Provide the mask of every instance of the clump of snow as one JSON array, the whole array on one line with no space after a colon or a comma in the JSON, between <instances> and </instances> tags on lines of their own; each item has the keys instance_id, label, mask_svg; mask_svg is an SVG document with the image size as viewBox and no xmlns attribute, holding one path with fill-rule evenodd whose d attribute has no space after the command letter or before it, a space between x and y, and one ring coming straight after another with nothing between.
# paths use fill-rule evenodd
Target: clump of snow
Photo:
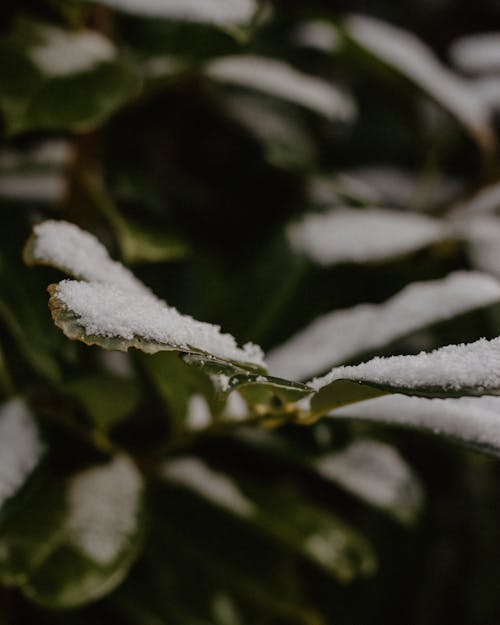
<instances>
[{"instance_id":1,"label":"clump of snow","mask_svg":"<svg viewBox=\"0 0 500 625\"><path fill-rule=\"evenodd\" d=\"M468 81L457 75L441 64L429 48L411 33L379 20L367 16L353 15L346 20L347 33L360 45L365 48L421 87L432 97L452 114L466 127L485 149L490 151L494 145L494 132L491 124L490 111Z\"/></svg>"},{"instance_id":2,"label":"clump of snow","mask_svg":"<svg viewBox=\"0 0 500 625\"><path fill-rule=\"evenodd\" d=\"M132 462L124 457L118 457L106 466L92 468L84 471L75 477L70 484L68 493L69 513L66 525L69 541L82 550L85 555L101 565L111 564L130 541L137 529L140 507L142 487L142 478Z\"/></svg>"},{"instance_id":3,"label":"clump of snow","mask_svg":"<svg viewBox=\"0 0 500 625\"><path fill-rule=\"evenodd\" d=\"M249 408L247 403L241 394L236 390L229 393L222 415L227 421L243 421L249 417Z\"/></svg>"},{"instance_id":4,"label":"clump of snow","mask_svg":"<svg viewBox=\"0 0 500 625\"><path fill-rule=\"evenodd\" d=\"M242 493L234 481L222 473L214 470L201 460L193 456L185 456L165 463L162 470L162 477L172 482L185 486L215 504L243 517L250 517L256 512L255 504Z\"/></svg>"},{"instance_id":5,"label":"clump of snow","mask_svg":"<svg viewBox=\"0 0 500 625\"><path fill-rule=\"evenodd\" d=\"M200 393L194 393L189 399L186 417L186 427L192 431L200 431L206 429L212 422L211 412L208 404L205 398Z\"/></svg>"},{"instance_id":6,"label":"clump of snow","mask_svg":"<svg viewBox=\"0 0 500 625\"><path fill-rule=\"evenodd\" d=\"M360 209L338 208L324 213L309 214L301 222L293 224L289 229L289 238L293 247L321 265L328 265L345 262L355 262L380 261L397 255L412 252L447 237L447 226L438 220L421 215L373 208Z\"/></svg>"},{"instance_id":7,"label":"clump of snow","mask_svg":"<svg viewBox=\"0 0 500 625\"><path fill-rule=\"evenodd\" d=\"M471 73L492 73L500 71L500 32L489 32L470 35L456 40L452 45L450 49L450 56L454 64L462 70Z\"/></svg>"},{"instance_id":8,"label":"clump of snow","mask_svg":"<svg viewBox=\"0 0 500 625\"><path fill-rule=\"evenodd\" d=\"M420 482L395 449L388 445L370 439L359 439L340 452L327 454L314 461L318 473L327 479L335 482L348 491L373 505L392 512L404 521L412 518L423 502L423 493Z\"/></svg>"},{"instance_id":9,"label":"clump of snow","mask_svg":"<svg viewBox=\"0 0 500 625\"><path fill-rule=\"evenodd\" d=\"M338 51L342 45L342 40L337 28L332 23L325 20L310 20L300 25L294 34L294 39L298 44L316 49L325 52L330 53Z\"/></svg>"},{"instance_id":10,"label":"clump of snow","mask_svg":"<svg viewBox=\"0 0 500 625\"><path fill-rule=\"evenodd\" d=\"M398 389L424 390L428 388L438 388L448 392L473 392L478 394L500 394L500 337L491 340L481 339L473 343L447 346L428 353L422 351L419 355L396 356L385 358L377 357L359 365L333 368L327 375L309 382L311 387L318 390L337 380L342 379L385 385Z\"/></svg>"},{"instance_id":11,"label":"clump of snow","mask_svg":"<svg viewBox=\"0 0 500 625\"><path fill-rule=\"evenodd\" d=\"M383 304L362 304L352 308L332 312L316 319L307 327L266 355L270 373L275 376L298 380L319 374L335 364L351 359L359 354L380 348L395 340L418 330L430 324L445 320L474 309L500 302L500 285L496 279L480 272L454 272L442 280L412 283Z\"/></svg>"},{"instance_id":12,"label":"clump of snow","mask_svg":"<svg viewBox=\"0 0 500 625\"><path fill-rule=\"evenodd\" d=\"M50 204L60 202L64 197L67 184L66 178L61 172L47 172L37 171L22 173L24 172L0 172L0 197L6 198L12 200L45 202Z\"/></svg>"},{"instance_id":13,"label":"clump of snow","mask_svg":"<svg viewBox=\"0 0 500 625\"><path fill-rule=\"evenodd\" d=\"M456 399L431 399L412 397L401 395L388 395L341 408L332 414L337 418L357 419L404 426L425 430L496 449L500 452L500 397L464 397Z\"/></svg>"},{"instance_id":14,"label":"clump of snow","mask_svg":"<svg viewBox=\"0 0 500 625\"><path fill-rule=\"evenodd\" d=\"M241 24L250 21L256 10L255 0L104 0L103 3L113 8L136 15L153 18L161 18L173 20L181 20L190 22L211 23L221 25Z\"/></svg>"},{"instance_id":15,"label":"clump of snow","mask_svg":"<svg viewBox=\"0 0 500 625\"><path fill-rule=\"evenodd\" d=\"M116 53L113 44L99 33L92 31L68 32L52 26L43 26L39 31L42 41L29 49L29 55L32 61L46 76L58 78L90 70L99 64L112 61Z\"/></svg>"},{"instance_id":16,"label":"clump of snow","mask_svg":"<svg viewBox=\"0 0 500 625\"><path fill-rule=\"evenodd\" d=\"M54 296L76 315L78 322L88 335L122 338L129 341L137 338L162 344L186 351L195 350L224 359L247 362L264 367L261 349L250 343L239 349L233 336L221 333L219 326L198 321L186 315L182 315L174 308L148 294L144 296L106 283L65 280L58 284Z\"/></svg>"},{"instance_id":17,"label":"clump of snow","mask_svg":"<svg viewBox=\"0 0 500 625\"><path fill-rule=\"evenodd\" d=\"M43 448L35 422L25 403L18 399L13 399L0 406L0 510L5 501L19 490L40 459Z\"/></svg>"},{"instance_id":18,"label":"clump of snow","mask_svg":"<svg viewBox=\"0 0 500 625\"><path fill-rule=\"evenodd\" d=\"M332 120L350 121L356 116L356 108L354 102L348 95L332 85L318 78L304 74L282 61L258 56L245 56L240 55L224 57L210 62L206 67L206 72L210 77L219 81L262 91L269 95L284 99L308 108Z\"/></svg>"},{"instance_id":19,"label":"clump of snow","mask_svg":"<svg viewBox=\"0 0 500 625\"><path fill-rule=\"evenodd\" d=\"M452 217L464 217L478 215L486 213L492 213L499 209L500 209L500 183L498 182L483 188L469 199L462 202L454 208L451 214Z\"/></svg>"},{"instance_id":20,"label":"clump of snow","mask_svg":"<svg viewBox=\"0 0 500 625\"><path fill-rule=\"evenodd\" d=\"M457 232L461 234L467 243L467 252L473 265L479 269L486 271L496 276L500 276L500 218L492 215L464 220L457 228Z\"/></svg>"},{"instance_id":21,"label":"clump of snow","mask_svg":"<svg viewBox=\"0 0 500 625\"><path fill-rule=\"evenodd\" d=\"M120 263L112 260L104 246L91 234L82 230L75 225L68 222L49 220L35 226L33 230L34 234L31 253L33 262L47 263L60 268L75 277L90 281L103 283L112 284L124 291L140 296L154 298L150 290L143 284L127 269Z\"/></svg>"}]
</instances>

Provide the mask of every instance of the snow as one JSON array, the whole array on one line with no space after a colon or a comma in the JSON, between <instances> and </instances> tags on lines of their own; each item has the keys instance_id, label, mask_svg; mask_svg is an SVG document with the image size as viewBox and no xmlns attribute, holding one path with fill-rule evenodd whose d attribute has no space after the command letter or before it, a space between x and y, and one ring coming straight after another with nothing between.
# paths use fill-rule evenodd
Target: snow
<instances>
[{"instance_id":1,"label":"snow","mask_svg":"<svg viewBox=\"0 0 500 625\"><path fill-rule=\"evenodd\" d=\"M221 333L219 326L197 321L181 313L158 298L124 266L110 258L106 249L94 236L67 222L50 220L37 225L26 254L31 262L46 263L60 268L72 275L90 282L63 281L56 286L55 295L66 307L77 315L78 321L87 334L106 337L116 337L128 340L139 338L187 350L191 348L225 359L248 362L264 367L262 351L252 343L239 348L231 335Z\"/></svg>"},{"instance_id":2,"label":"snow","mask_svg":"<svg viewBox=\"0 0 500 625\"><path fill-rule=\"evenodd\" d=\"M300 25L294 34L294 39L298 44L316 49L328 53L336 52L342 47L342 39L336 27L331 23L325 20L311 20Z\"/></svg>"},{"instance_id":3,"label":"snow","mask_svg":"<svg viewBox=\"0 0 500 625\"><path fill-rule=\"evenodd\" d=\"M396 389L424 390L428 388L438 388L448 392L465 392L470 388L478 394L496 394L500 392L500 337L491 340L481 339L472 343L446 346L428 353L422 352L416 355L396 356L385 358L377 357L359 365L334 368L326 375L309 383L316 391L336 380L344 379L390 386Z\"/></svg>"},{"instance_id":4,"label":"snow","mask_svg":"<svg viewBox=\"0 0 500 625\"><path fill-rule=\"evenodd\" d=\"M49 220L34 226L33 246L31 252L33 261L41 263L47 263L60 268L75 277L90 281L115 285L124 291L134 294L155 299L150 290L144 285L127 269L120 263L112 260L104 246L91 234L82 230L75 225L68 222Z\"/></svg>"},{"instance_id":5,"label":"snow","mask_svg":"<svg viewBox=\"0 0 500 625\"><path fill-rule=\"evenodd\" d=\"M190 489L209 501L242 517L251 517L256 511L255 504L251 501L241 492L236 483L224 474L213 469L200 459L193 456L184 456L165 463L162 470L162 476L169 481L179 484Z\"/></svg>"},{"instance_id":6,"label":"snow","mask_svg":"<svg viewBox=\"0 0 500 625\"><path fill-rule=\"evenodd\" d=\"M250 21L256 10L255 0L103 0L103 4L122 11L141 16L152 18L161 18L173 20L181 20L190 22L211 23L221 25L241 24Z\"/></svg>"},{"instance_id":7,"label":"snow","mask_svg":"<svg viewBox=\"0 0 500 625\"><path fill-rule=\"evenodd\" d=\"M4 149L0 151L0 169L5 170L11 170L27 166L58 166L63 167L69 164L72 156L72 147L69 141L62 139L49 139L34 145L30 150L22 150Z\"/></svg>"},{"instance_id":8,"label":"snow","mask_svg":"<svg viewBox=\"0 0 500 625\"><path fill-rule=\"evenodd\" d=\"M90 468L77 475L71 482L68 493L69 515L65 525L69 541L84 552L86 556L101 565L110 565L130 541L137 529L142 489L142 478L132 462L123 456L115 459L108 465Z\"/></svg>"},{"instance_id":9,"label":"snow","mask_svg":"<svg viewBox=\"0 0 500 625\"><path fill-rule=\"evenodd\" d=\"M500 75L499 74L492 76L487 76L473 80L474 88L478 95L489 108L494 112L498 113L500 110Z\"/></svg>"},{"instance_id":10,"label":"snow","mask_svg":"<svg viewBox=\"0 0 500 625\"><path fill-rule=\"evenodd\" d=\"M461 233L467 243L467 252L473 265L479 269L486 271L496 276L500 277L500 217L486 216L464 221L461 227Z\"/></svg>"},{"instance_id":11,"label":"snow","mask_svg":"<svg viewBox=\"0 0 500 625\"><path fill-rule=\"evenodd\" d=\"M374 440L364 439L358 439L340 452L325 455L314 461L318 473L327 479L333 481L352 494L376 506L393 512L403 520L413 515L419 508L423 501L423 492L419 481L397 451L388 445Z\"/></svg>"},{"instance_id":12,"label":"snow","mask_svg":"<svg viewBox=\"0 0 500 625\"><path fill-rule=\"evenodd\" d=\"M429 48L411 33L379 20L367 16L351 15L345 22L348 34L353 38L355 42L397 70L422 88L462 123L486 150L491 150L494 145L494 134L491 123L489 110L470 83L441 64Z\"/></svg>"},{"instance_id":13,"label":"snow","mask_svg":"<svg viewBox=\"0 0 500 625\"><path fill-rule=\"evenodd\" d=\"M462 202L454 208L450 215L452 217L457 218L471 216L481 214L494 212L500 208L500 182L498 182L484 187L469 199Z\"/></svg>"},{"instance_id":14,"label":"snow","mask_svg":"<svg viewBox=\"0 0 500 625\"><path fill-rule=\"evenodd\" d=\"M90 70L99 64L112 61L116 53L113 44L107 39L98 33L93 31L68 32L51 26L43 26L38 30L43 42L31 47L28 52L32 61L42 73L52 78L59 78Z\"/></svg>"},{"instance_id":15,"label":"snow","mask_svg":"<svg viewBox=\"0 0 500 625\"><path fill-rule=\"evenodd\" d=\"M442 280L412 283L381 305L363 304L351 308L335 311L314 320L310 325L270 352L266 357L270 374L294 380L301 380L321 373L329 367L352 359L357 355L381 348L394 341L428 325L452 318L459 314L481 307L500 302L500 285L496 279L480 272L454 272Z\"/></svg>"},{"instance_id":16,"label":"snow","mask_svg":"<svg viewBox=\"0 0 500 625\"><path fill-rule=\"evenodd\" d=\"M500 71L500 32L489 32L470 35L456 40L452 45L450 49L450 57L454 64L462 70L471 73L492 73Z\"/></svg>"},{"instance_id":17,"label":"snow","mask_svg":"<svg viewBox=\"0 0 500 625\"><path fill-rule=\"evenodd\" d=\"M3 504L20 489L38 462L42 454L43 448L34 419L25 403L18 399L12 399L3 404L0 408L0 511Z\"/></svg>"},{"instance_id":18,"label":"snow","mask_svg":"<svg viewBox=\"0 0 500 625\"><path fill-rule=\"evenodd\" d=\"M15 172L0 172L0 197L12 200L44 202L45 203L56 203L62 201L66 191L67 183L66 178L62 173L54 172L31 172L27 173Z\"/></svg>"},{"instance_id":19,"label":"snow","mask_svg":"<svg viewBox=\"0 0 500 625\"><path fill-rule=\"evenodd\" d=\"M332 415L335 418L360 419L364 420L428 430L436 434L446 435L463 441L495 448L500 451L500 397L480 397L476 398L464 397L456 399L432 399L409 397L402 395L388 395L336 410Z\"/></svg>"},{"instance_id":20,"label":"snow","mask_svg":"<svg viewBox=\"0 0 500 625\"><path fill-rule=\"evenodd\" d=\"M200 393L194 393L189 399L186 417L186 425L189 430L194 431L200 431L209 427L212 422L211 412L208 404L205 398Z\"/></svg>"},{"instance_id":21,"label":"snow","mask_svg":"<svg viewBox=\"0 0 500 625\"><path fill-rule=\"evenodd\" d=\"M89 283L66 280L58 284L54 296L76 315L78 322L89 336L115 337L130 341L136 338L154 342L187 351L195 350L227 360L241 361L263 366L262 352L256 345L248 344L240 349L231 335L221 333L220 328L214 325L197 321L191 317L181 314L174 308L148 294L144 296L107 283L93 282Z\"/></svg>"},{"instance_id":22,"label":"snow","mask_svg":"<svg viewBox=\"0 0 500 625\"><path fill-rule=\"evenodd\" d=\"M356 108L354 102L349 96L336 87L318 78L300 72L282 61L264 57L239 55L223 57L210 62L206 67L207 75L218 81L258 90L270 95L287 100L313 110L331 120L350 121L356 116Z\"/></svg>"},{"instance_id":23,"label":"snow","mask_svg":"<svg viewBox=\"0 0 500 625\"><path fill-rule=\"evenodd\" d=\"M359 263L370 261L381 261L402 254L414 251L443 239L447 234L447 227L441 221L425 216L375 208L357 209L340 207L324 213L310 213L300 222L291 225L288 231L289 239L293 247L321 265L352 262Z\"/></svg>"},{"instance_id":24,"label":"snow","mask_svg":"<svg viewBox=\"0 0 500 625\"><path fill-rule=\"evenodd\" d=\"M222 415L226 421L232 421L237 422L246 420L250 415L248 404L237 390L233 390L228 396Z\"/></svg>"}]
</instances>

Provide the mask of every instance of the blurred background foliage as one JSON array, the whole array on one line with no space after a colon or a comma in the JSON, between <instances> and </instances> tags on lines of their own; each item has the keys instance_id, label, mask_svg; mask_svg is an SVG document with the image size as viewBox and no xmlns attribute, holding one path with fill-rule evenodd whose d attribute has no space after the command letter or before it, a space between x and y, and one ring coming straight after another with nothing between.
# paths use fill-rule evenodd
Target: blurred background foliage
<instances>
[{"instance_id":1,"label":"blurred background foliage","mask_svg":"<svg viewBox=\"0 0 500 625\"><path fill-rule=\"evenodd\" d=\"M362 302L381 302L414 280L439 278L471 264L461 243L445 242L385 262L317 267L290 248L284 227L307 211L337 204L373 204L438 216L499 179L500 165L490 137L465 129L433 96L345 35L344 15L355 12L371 15L415 33L448 66L450 45L459 37L500 28L500 4L494 0L448 0L275 2L260 6L247 24L227 26L142 16L101 4L56 0L6 0L1 7L0 98L2 148L0 154L0 389L4 399L23 394L35 411L49 446L42 473L26 486L37 494L17 501L17 517L0 517L0 548L11 534L29 554L38 548L49 513L57 515L59 482L107 455L103 437L128 449L145 472L167 453L187 452L174 435L188 403L185 388L199 385L170 354L116 356L70 342L51 324L44 287L60 277L54 269L27 270L20 255L33 224L46 218L67 219L98 235L108 248L171 305L196 318L219 324L241 342L252 340L269 350L322 313ZM258 624L490 624L500 620L500 467L496 461L421 433L322 421L309 429L289 425L271 436L261 431L256 437L233 431L196 437L186 450L222 475L230 475L259 510L250 520L174 482L153 481L148 489L139 549L116 565L122 584L104 596L92 589L65 612L62 587L80 579L88 563L73 560L63 547L21 592L1 568L0 621L6 625L39 624L221 625ZM319 475L310 460L318 454L341 450L361 436L392 444L420 478L407 478L425 489L422 510L383 510L369 505ZM338 90L349 100L327 115L268 89L251 89L221 76L214 59L248 55L273 58ZM498 334L498 310L467 315L404 346L407 351ZM84 28L96 34L89 47L97 60L79 67L77 52L64 51ZM32 56L46 36L57 40L55 61ZM329 545L319 553L306 541L320 534ZM492 134L499 119L491 106Z\"/></svg>"}]
</instances>

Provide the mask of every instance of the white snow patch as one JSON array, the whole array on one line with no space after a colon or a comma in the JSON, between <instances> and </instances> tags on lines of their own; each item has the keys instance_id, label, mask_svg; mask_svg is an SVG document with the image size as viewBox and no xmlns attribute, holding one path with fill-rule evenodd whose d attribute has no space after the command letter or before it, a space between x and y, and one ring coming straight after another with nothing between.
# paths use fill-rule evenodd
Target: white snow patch
<instances>
[{"instance_id":1,"label":"white snow patch","mask_svg":"<svg viewBox=\"0 0 500 625\"><path fill-rule=\"evenodd\" d=\"M172 20L179 20L191 22L210 23L221 25L241 24L250 21L256 10L255 0L102 0L105 5L125 12L151 18L162 18Z\"/></svg>"},{"instance_id":2,"label":"white snow patch","mask_svg":"<svg viewBox=\"0 0 500 625\"><path fill-rule=\"evenodd\" d=\"M488 213L492 213L500 209L500 181L482 188L470 198L457 205L449 215L453 218L459 218L473 216Z\"/></svg>"},{"instance_id":3,"label":"white snow patch","mask_svg":"<svg viewBox=\"0 0 500 625\"><path fill-rule=\"evenodd\" d=\"M399 338L414 332L430 324L445 320L474 309L500 302L500 285L496 279L480 272L454 272L442 280L412 283L382 304L363 304L347 309L339 310L320 317L290 339L270 352L266 358L271 375L297 380L320 374L328 368L352 358L359 354L380 348Z\"/></svg>"},{"instance_id":4,"label":"white snow patch","mask_svg":"<svg viewBox=\"0 0 500 625\"><path fill-rule=\"evenodd\" d=\"M32 47L29 51L29 55L32 61L46 76L58 78L90 70L99 64L112 61L116 53L113 44L99 33L92 31L69 32L50 26L44 26L38 31L44 42Z\"/></svg>"},{"instance_id":5,"label":"white snow patch","mask_svg":"<svg viewBox=\"0 0 500 625\"><path fill-rule=\"evenodd\" d=\"M473 81L474 87L478 95L490 109L498 114L500 111L500 75L493 76L488 76L476 79Z\"/></svg>"},{"instance_id":6,"label":"white snow patch","mask_svg":"<svg viewBox=\"0 0 500 625\"><path fill-rule=\"evenodd\" d=\"M186 456L164 463L162 472L162 476L169 481L183 485L213 503L243 517L251 517L256 511L255 504L242 493L235 482L224 474L213 469L200 459L193 456Z\"/></svg>"},{"instance_id":7,"label":"white snow patch","mask_svg":"<svg viewBox=\"0 0 500 625\"><path fill-rule=\"evenodd\" d=\"M0 172L0 197L13 200L26 201L34 201L48 203L56 203L62 201L66 191L67 183L66 178L62 173L56 172L8 172Z\"/></svg>"},{"instance_id":8,"label":"white snow patch","mask_svg":"<svg viewBox=\"0 0 500 625\"><path fill-rule=\"evenodd\" d=\"M198 431L206 429L212 422L211 412L208 404L205 398L200 393L195 393L189 399L186 418L186 426L192 431Z\"/></svg>"},{"instance_id":9,"label":"white snow patch","mask_svg":"<svg viewBox=\"0 0 500 625\"><path fill-rule=\"evenodd\" d=\"M410 397L399 395L388 395L341 408L332 414L337 418L360 419L364 420L428 430L436 434L447 435L468 442L492 447L500 450L500 397L485 397L474 398L464 397L456 399L433 399Z\"/></svg>"},{"instance_id":10,"label":"white snow patch","mask_svg":"<svg viewBox=\"0 0 500 625\"><path fill-rule=\"evenodd\" d=\"M67 308L76 314L79 323L89 335L121 338L127 340L140 338L188 351L192 349L225 359L251 363L263 367L263 357L260 348L252 344L247 344L242 348L238 347L233 336L221 333L219 326L198 321L186 315L182 315L174 308L148 294L144 296L111 284L95 282L88 283L68 280L64 280L57 285L55 295Z\"/></svg>"},{"instance_id":11,"label":"white snow patch","mask_svg":"<svg viewBox=\"0 0 500 625\"><path fill-rule=\"evenodd\" d=\"M325 52L330 53L338 51L342 45L342 40L337 28L330 22L323 20L312 20L301 24L294 34L294 39L298 44L316 49Z\"/></svg>"},{"instance_id":12,"label":"white snow patch","mask_svg":"<svg viewBox=\"0 0 500 625\"><path fill-rule=\"evenodd\" d=\"M241 394L237 390L233 390L228 396L223 412L223 417L229 421L242 421L249 417L250 412L249 411L248 405Z\"/></svg>"},{"instance_id":13,"label":"white snow patch","mask_svg":"<svg viewBox=\"0 0 500 625\"><path fill-rule=\"evenodd\" d=\"M40 459L43 449L36 424L28 408L24 402L18 399L12 399L0 406L0 509L5 502L20 489Z\"/></svg>"},{"instance_id":14,"label":"white snow patch","mask_svg":"<svg viewBox=\"0 0 500 625\"><path fill-rule=\"evenodd\" d=\"M321 456L315 463L318 473L327 479L335 482L351 493L370 503L375 506L391 511L402 518L411 517L421 506L423 499L423 492L419 481L397 451L390 446L373 440L365 439L359 439L340 452Z\"/></svg>"},{"instance_id":15,"label":"white snow patch","mask_svg":"<svg viewBox=\"0 0 500 625\"><path fill-rule=\"evenodd\" d=\"M473 265L477 268L490 273L496 276L500 277L500 218L493 216L483 216L485 217L472 218L463 222L457 230L467 243L467 252Z\"/></svg>"},{"instance_id":16,"label":"white snow patch","mask_svg":"<svg viewBox=\"0 0 500 625\"><path fill-rule=\"evenodd\" d=\"M69 514L66 527L69 541L82 550L85 555L102 566L112 563L132 538L137 529L142 489L142 478L132 462L125 457L119 457L105 466L93 467L82 472L71 481L68 492Z\"/></svg>"},{"instance_id":17,"label":"white snow patch","mask_svg":"<svg viewBox=\"0 0 500 625\"><path fill-rule=\"evenodd\" d=\"M443 239L447 236L447 226L440 221L426 216L374 208L359 209L347 208L337 208L322 214L318 213L306 215L302 221L291 225L288 231L290 242L295 249L303 253L319 264L328 265L345 262L360 263L370 261L381 261L402 254L414 251Z\"/></svg>"},{"instance_id":18,"label":"white snow patch","mask_svg":"<svg viewBox=\"0 0 500 625\"><path fill-rule=\"evenodd\" d=\"M387 23L367 16L351 15L345 22L349 34L357 43L400 72L422 88L432 97L459 120L486 149L491 150L494 145L494 132L491 125L490 112L469 82L441 64L429 48L414 35Z\"/></svg>"},{"instance_id":19,"label":"white snow patch","mask_svg":"<svg viewBox=\"0 0 500 625\"><path fill-rule=\"evenodd\" d=\"M4 149L0 151L0 169L5 170L13 170L24 167L43 166L63 167L69 164L72 156L72 147L69 141L62 139L50 139L34 145L30 150L22 150Z\"/></svg>"},{"instance_id":20,"label":"white snow patch","mask_svg":"<svg viewBox=\"0 0 500 625\"><path fill-rule=\"evenodd\" d=\"M300 72L282 61L264 57L239 55L224 57L210 62L206 67L206 73L212 78L219 81L262 91L269 95L284 99L308 108L332 120L350 121L356 116L356 108L354 102L348 95L336 87L318 78Z\"/></svg>"},{"instance_id":21,"label":"white snow patch","mask_svg":"<svg viewBox=\"0 0 500 625\"><path fill-rule=\"evenodd\" d=\"M90 281L114 285L127 292L156 300L150 290L144 285L127 269L120 263L112 260L104 246L91 234L82 230L75 225L68 222L49 220L35 226L33 230L34 234L32 254L34 261L48 263L60 268L75 277Z\"/></svg>"},{"instance_id":22,"label":"white snow patch","mask_svg":"<svg viewBox=\"0 0 500 625\"><path fill-rule=\"evenodd\" d=\"M481 339L472 343L446 346L428 353L422 352L417 355L395 356L384 358L377 357L355 366L336 367L323 377L314 379L309 385L317 391L337 379L347 379L362 382L386 385L396 388L417 390L428 387L439 387L449 392L473 389L484 394L500 394L500 337L491 340Z\"/></svg>"},{"instance_id":23,"label":"white snow patch","mask_svg":"<svg viewBox=\"0 0 500 625\"><path fill-rule=\"evenodd\" d=\"M489 32L465 36L455 41L450 48L450 57L455 65L465 72L474 73L492 73L500 71L500 32Z\"/></svg>"}]
</instances>

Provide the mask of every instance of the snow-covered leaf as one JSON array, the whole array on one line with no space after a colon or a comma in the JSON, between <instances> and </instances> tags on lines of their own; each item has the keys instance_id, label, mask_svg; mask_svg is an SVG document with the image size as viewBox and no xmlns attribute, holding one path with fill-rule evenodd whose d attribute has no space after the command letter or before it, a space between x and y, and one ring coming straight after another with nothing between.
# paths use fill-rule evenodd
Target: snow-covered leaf
<instances>
[{"instance_id":1,"label":"snow-covered leaf","mask_svg":"<svg viewBox=\"0 0 500 625\"><path fill-rule=\"evenodd\" d=\"M332 452L321 456L313 462L319 474L326 479L334 482L349 492L372 505L386 511L404 523L411 523L421 510L424 496L420 481L394 448L389 445L371 439L358 439L339 452Z\"/></svg>"},{"instance_id":2,"label":"snow-covered leaf","mask_svg":"<svg viewBox=\"0 0 500 625\"><path fill-rule=\"evenodd\" d=\"M117 457L106 465L92 467L83 471L70 480L66 490L67 506L66 517L59 535L59 540L52 552L33 573L23 588L23 592L34 601L51 607L66 608L78 606L97 599L108 593L123 580L136 556L142 535L142 478L132 462L124 457Z\"/></svg>"},{"instance_id":3,"label":"snow-covered leaf","mask_svg":"<svg viewBox=\"0 0 500 625\"><path fill-rule=\"evenodd\" d=\"M159 299L124 266L110 259L106 249L93 236L66 222L47 221L35 227L34 231L25 248L24 257L27 264L48 264L62 269L86 282L66 280L50 287L51 296L49 304L55 322L69 338L80 340L88 344L96 344L107 349L125 351L131 347L150 353L162 351L178 351L202 355L208 360L218 360L262 372L265 366L260 348L250 343L239 349L233 336L221 332L218 326L197 321L180 313Z\"/></svg>"},{"instance_id":4,"label":"snow-covered leaf","mask_svg":"<svg viewBox=\"0 0 500 625\"><path fill-rule=\"evenodd\" d=\"M2 85L0 96L0 108L3 112L8 132L16 133L33 129L91 129L137 93L139 88L139 79L136 69L124 58L118 55L113 44L101 34L88 30L69 31L43 23L25 19L16 21L14 30L1 41L0 50L2 61L0 68L0 78Z\"/></svg>"},{"instance_id":5,"label":"snow-covered leaf","mask_svg":"<svg viewBox=\"0 0 500 625\"><path fill-rule=\"evenodd\" d=\"M473 85L463 78L455 74L441 63L429 48L413 34L382 21L367 16L353 15L346 18L345 25L348 36L357 44L416 84L460 121L485 151L491 152L495 144L495 137L490 117L490 111L475 91Z\"/></svg>"},{"instance_id":6,"label":"snow-covered leaf","mask_svg":"<svg viewBox=\"0 0 500 625\"><path fill-rule=\"evenodd\" d=\"M450 55L451 59L456 66L462 70L469 73L494 73L500 71L500 32L486 32L466 36L454 41L450 49Z\"/></svg>"},{"instance_id":7,"label":"snow-covered leaf","mask_svg":"<svg viewBox=\"0 0 500 625\"><path fill-rule=\"evenodd\" d=\"M206 23L225 26L244 24L250 21L256 12L257 6L255 0L104 0L103 4L115 9L140 16L152 18L158 18L179 21Z\"/></svg>"},{"instance_id":8,"label":"snow-covered leaf","mask_svg":"<svg viewBox=\"0 0 500 625\"><path fill-rule=\"evenodd\" d=\"M467 397L448 399L430 399L396 394L370 400L361 404L346 406L333 413L332 418L353 419L406 427L446 436L488 453L500 455L500 397Z\"/></svg>"},{"instance_id":9,"label":"snow-covered leaf","mask_svg":"<svg viewBox=\"0 0 500 625\"><path fill-rule=\"evenodd\" d=\"M496 276L500 276L500 218L495 216L487 216L472 217L457 223L457 233L463 237L467 245L467 252L470 258L472 265L478 269L492 274Z\"/></svg>"},{"instance_id":10,"label":"snow-covered leaf","mask_svg":"<svg viewBox=\"0 0 500 625\"><path fill-rule=\"evenodd\" d=\"M354 577L370 575L375 569L374 555L369 546L363 539L341 521L325 510L310 502L298 493L279 487L270 490L259 486L215 470L202 460L188 455L163 464L161 475L165 480L188 489L217 507L221 508L257 527L304 557L311 560L340 581L351 581Z\"/></svg>"},{"instance_id":11,"label":"snow-covered leaf","mask_svg":"<svg viewBox=\"0 0 500 625\"><path fill-rule=\"evenodd\" d=\"M311 399L311 407L313 414L324 414L330 410L341 406L390 393L441 398L467 396L500 395L500 338L489 340L481 339L473 343L447 346L428 353L423 352L417 355L395 356L384 358L377 357L364 363L353 366L336 367L326 375L309 383L317 392Z\"/></svg>"},{"instance_id":12,"label":"snow-covered leaf","mask_svg":"<svg viewBox=\"0 0 500 625\"><path fill-rule=\"evenodd\" d=\"M335 25L331 22L324 20L310 20L300 25L294 33L294 41L300 45L316 49L328 53L337 52L342 45L342 39Z\"/></svg>"},{"instance_id":13,"label":"snow-covered leaf","mask_svg":"<svg viewBox=\"0 0 500 625\"><path fill-rule=\"evenodd\" d=\"M292 247L322 265L331 265L339 263L359 263L381 261L412 252L442 240L448 236L447 226L437 219L421 215L373 208L360 209L346 208L337 208L325 213L310 213L300 222L291 225L288 234Z\"/></svg>"},{"instance_id":14,"label":"snow-covered leaf","mask_svg":"<svg viewBox=\"0 0 500 625\"><path fill-rule=\"evenodd\" d=\"M350 121L356 116L356 108L354 102L348 95L335 86L320 79L300 72L282 61L264 57L239 55L220 58L210 62L205 69L206 74L213 79L220 82L260 91L270 96L280 98L302 106L324 116L330 120Z\"/></svg>"},{"instance_id":15,"label":"snow-covered leaf","mask_svg":"<svg viewBox=\"0 0 500 625\"><path fill-rule=\"evenodd\" d=\"M25 403L19 399L12 399L0 406L0 512L8 500L20 490L39 461L43 451L43 447L34 418Z\"/></svg>"},{"instance_id":16,"label":"snow-covered leaf","mask_svg":"<svg viewBox=\"0 0 500 625\"><path fill-rule=\"evenodd\" d=\"M307 327L270 352L266 358L270 372L274 375L297 380L320 374L330 367L350 360L362 354L384 348L392 342L430 325L482 307L500 303L500 284L492 277L476 272L456 272L441 280L413 283L382 304L361 304L353 308L338 310L318 318Z\"/></svg>"},{"instance_id":17,"label":"snow-covered leaf","mask_svg":"<svg viewBox=\"0 0 500 625\"><path fill-rule=\"evenodd\" d=\"M451 212L451 217L458 218L479 216L497 211L500 207L500 183L494 183L482 188L471 197L455 206Z\"/></svg>"}]
</instances>

